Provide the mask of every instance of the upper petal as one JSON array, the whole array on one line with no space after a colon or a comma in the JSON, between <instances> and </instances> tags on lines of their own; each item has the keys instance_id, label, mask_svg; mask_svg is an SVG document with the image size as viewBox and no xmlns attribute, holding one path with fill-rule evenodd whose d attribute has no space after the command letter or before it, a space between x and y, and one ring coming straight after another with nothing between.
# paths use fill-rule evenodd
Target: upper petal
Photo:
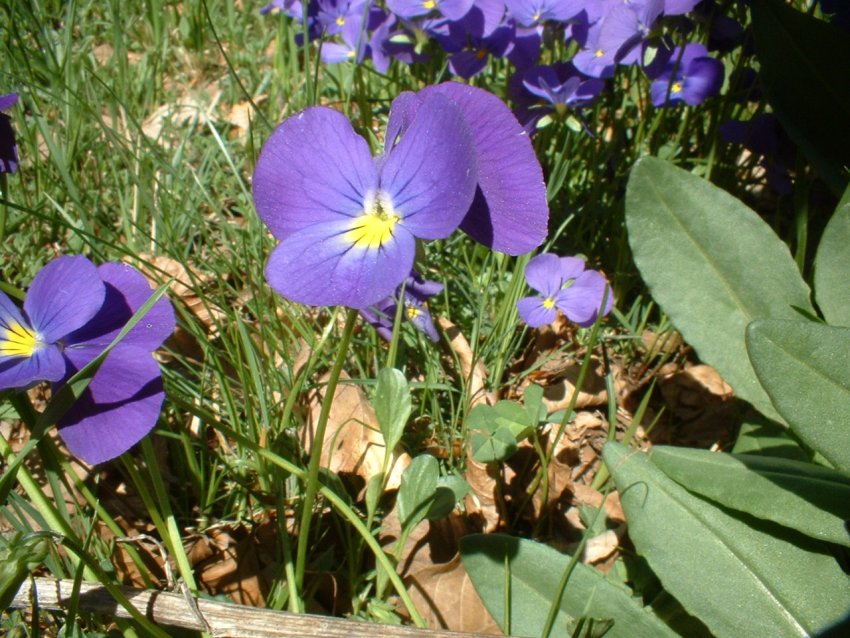
<instances>
[{"instance_id":1,"label":"upper petal","mask_svg":"<svg viewBox=\"0 0 850 638\"><path fill-rule=\"evenodd\" d=\"M111 342L138 309L142 307L153 292L148 280L132 266L122 263L112 262L101 265L97 270L106 286L106 295L102 306L95 317L84 326L67 337L65 341L78 347L82 344L92 346L97 352L92 353L92 358ZM157 301L144 317L122 340L122 344L131 344L151 352L160 346L165 339L173 332L175 325L174 309L166 296Z\"/></svg>"},{"instance_id":2,"label":"upper petal","mask_svg":"<svg viewBox=\"0 0 850 638\"><path fill-rule=\"evenodd\" d=\"M458 104L469 125L478 156L479 192L460 227L475 240L495 250L513 255L525 253L540 245L546 237L549 213L542 170L528 136L506 104L496 96L482 89L453 82L449 82L429 87L421 92L424 97L436 92L448 96Z\"/></svg>"},{"instance_id":3,"label":"upper petal","mask_svg":"<svg viewBox=\"0 0 850 638\"><path fill-rule=\"evenodd\" d=\"M525 271L526 280L531 287L546 297L552 297L559 291L564 280L563 273L564 268L561 258L551 253L543 253L531 259L526 266Z\"/></svg>"},{"instance_id":4,"label":"upper petal","mask_svg":"<svg viewBox=\"0 0 850 638\"><path fill-rule=\"evenodd\" d=\"M396 212L401 218L401 224L417 237L435 239L447 236L457 228L470 206L478 179L476 151L464 115L455 103L445 95L433 94L425 97L415 117L395 147L391 150L382 167L380 181L381 189L389 194Z\"/></svg>"},{"instance_id":5,"label":"upper petal","mask_svg":"<svg viewBox=\"0 0 850 638\"><path fill-rule=\"evenodd\" d=\"M29 318L32 326L47 343L53 343L84 325L93 318L102 306L106 293L104 285L95 266L84 256L61 256L47 264L33 279L24 303L24 310Z\"/></svg>"},{"instance_id":6,"label":"upper petal","mask_svg":"<svg viewBox=\"0 0 850 638\"><path fill-rule=\"evenodd\" d=\"M346 223L333 222L312 225L286 238L271 254L266 267L266 277L271 287L288 299L304 304L319 306L342 305L354 308L365 308L390 295L412 269L416 240L398 223L390 239L377 248L365 248L354 245L344 237L349 230Z\"/></svg>"},{"instance_id":7,"label":"upper petal","mask_svg":"<svg viewBox=\"0 0 850 638\"><path fill-rule=\"evenodd\" d=\"M591 325L595 320L602 304L603 297L607 287L608 291L603 317L609 312L613 304L612 293L606 279L598 271L588 270L577 277L571 286L558 293L556 304L559 309L566 315L568 319L582 326Z\"/></svg>"},{"instance_id":8,"label":"upper petal","mask_svg":"<svg viewBox=\"0 0 850 638\"><path fill-rule=\"evenodd\" d=\"M282 239L314 223L338 218L355 216L361 212L366 194L377 185L377 173L367 142L356 133L347 118L338 112L326 107L311 107L287 119L275 130L262 149L253 176L253 197L258 214L278 239Z\"/></svg>"}]
</instances>

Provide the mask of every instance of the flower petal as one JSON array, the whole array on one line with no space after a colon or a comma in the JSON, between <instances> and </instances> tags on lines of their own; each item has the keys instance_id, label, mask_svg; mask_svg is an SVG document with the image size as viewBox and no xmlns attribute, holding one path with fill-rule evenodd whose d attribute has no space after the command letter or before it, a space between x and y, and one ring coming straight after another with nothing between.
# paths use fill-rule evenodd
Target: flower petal
<instances>
[{"instance_id":1,"label":"flower petal","mask_svg":"<svg viewBox=\"0 0 850 638\"><path fill-rule=\"evenodd\" d=\"M393 147L382 166L380 179L381 189L389 194L396 212L401 218L400 223L416 237L435 239L446 237L457 228L472 202L478 177L476 151L463 113L451 99L434 93L424 98L420 109L398 143Z\"/></svg>"},{"instance_id":2,"label":"flower petal","mask_svg":"<svg viewBox=\"0 0 850 638\"><path fill-rule=\"evenodd\" d=\"M94 265L84 256L62 256L49 263L34 277L24 303L24 310L29 318L32 326L47 343L54 343L87 323L101 309L105 296L105 287Z\"/></svg>"},{"instance_id":3,"label":"flower petal","mask_svg":"<svg viewBox=\"0 0 850 638\"><path fill-rule=\"evenodd\" d=\"M97 350L92 356L93 358L114 339L133 314L144 304L153 292L146 278L133 267L122 263L113 262L101 265L97 270L99 275L106 285L106 295L102 306L95 317L80 329L67 336L65 340L67 344L89 344ZM162 343L174 331L175 321L173 309L167 297L163 297L151 308L145 316L122 340L121 344L131 344L151 352L159 347Z\"/></svg>"},{"instance_id":4,"label":"flower petal","mask_svg":"<svg viewBox=\"0 0 850 638\"><path fill-rule=\"evenodd\" d=\"M92 464L96 464L115 458L129 449L149 432L156 424L165 397L159 366L147 350L121 344L109 354L92 380L86 391L60 420L58 430L69 449L73 454Z\"/></svg>"},{"instance_id":5,"label":"flower petal","mask_svg":"<svg viewBox=\"0 0 850 638\"><path fill-rule=\"evenodd\" d=\"M544 306L544 298L537 296L531 296L518 300L517 306L520 316L530 327L535 328L551 323L557 318L557 311L555 307L548 307Z\"/></svg>"},{"instance_id":6,"label":"flower petal","mask_svg":"<svg viewBox=\"0 0 850 638\"><path fill-rule=\"evenodd\" d=\"M602 303L602 299L608 284L605 278L598 271L588 270L577 277L571 286L557 294L556 305L566 316L569 320L585 327L593 324ZM609 286L605 309L602 316L609 312L613 304L612 293Z\"/></svg>"},{"instance_id":7,"label":"flower petal","mask_svg":"<svg viewBox=\"0 0 850 638\"><path fill-rule=\"evenodd\" d=\"M561 258L554 254L548 253L543 253L531 259L526 266L525 275L528 285L546 298L554 296L560 289L564 281L564 265Z\"/></svg>"},{"instance_id":8,"label":"flower petal","mask_svg":"<svg viewBox=\"0 0 850 638\"><path fill-rule=\"evenodd\" d=\"M262 149L253 176L253 197L258 214L278 239L283 239L312 224L340 217L353 217L362 212L366 194L377 186L377 173L367 142L356 134L347 118L340 113L325 107L311 107L285 120L274 132Z\"/></svg>"},{"instance_id":9,"label":"flower petal","mask_svg":"<svg viewBox=\"0 0 850 638\"><path fill-rule=\"evenodd\" d=\"M271 254L265 272L268 283L284 297L303 304L319 306L342 305L354 308L365 308L390 295L405 278L412 268L415 249L415 239L400 223L396 225L390 239L376 248L366 248L355 246L343 238L349 230L345 223L333 222L312 225L285 239Z\"/></svg>"},{"instance_id":10,"label":"flower petal","mask_svg":"<svg viewBox=\"0 0 850 638\"><path fill-rule=\"evenodd\" d=\"M458 104L470 127L478 156L478 171L479 189L470 209L460 227L475 240L495 250L513 255L525 253L540 245L546 237L549 214L542 171L529 138L516 118L500 98L482 89L453 82L449 82L429 87L420 92L424 97L437 92L447 96Z\"/></svg>"}]
</instances>

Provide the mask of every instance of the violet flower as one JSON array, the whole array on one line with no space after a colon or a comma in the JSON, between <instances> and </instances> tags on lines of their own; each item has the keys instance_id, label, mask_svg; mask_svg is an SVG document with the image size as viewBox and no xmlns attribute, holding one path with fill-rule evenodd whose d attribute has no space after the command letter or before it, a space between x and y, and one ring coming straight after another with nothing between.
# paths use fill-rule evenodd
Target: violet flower
<instances>
[{"instance_id":1,"label":"violet flower","mask_svg":"<svg viewBox=\"0 0 850 638\"><path fill-rule=\"evenodd\" d=\"M54 383L57 389L74 374L98 356L151 294L150 286L139 272L124 263L107 263L97 268L83 256L62 256L47 264L33 280L21 310L4 294L0 292L0 389L24 389L44 380ZM152 354L173 331L175 323L172 306L162 298L106 357L84 393L59 420L58 431L71 452L92 465L118 457L146 435L155 425L164 399L164 394L159 366Z\"/></svg>"},{"instance_id":2,"label":"violet flower","mask_svg":"<svg viewBox=\"0 0 850 638\"><path fill-rule=\"evenodd\" d=\"M560 309L567 319L583 327L590 326L595 322L607 290L606 302L602 315L607 315L613 306L612 292L608 283L602 274L593 270L585 270L585 261L575 257L562 257L549 253L543 253L530 260L526 267L525 276L530 287L540 295L526 297L516 302L520 316L530 327L535 328L554 322Z\"/></svg>"},{"instance_id":3,"label":"violet flower","mask_svg":"<svg viewBox=\"0 0 850 638\"><path fill-rule=\"evenodd\" d=\"M706 99L718 94L723 83L724 75L723 65L720 61L710 57L704 45L692 42L683 48L677 47L661 73L651 84L650 92L653 105L657 107L683 102L692 106L699 105Z\"/></svg>"},{"instance_id":4,"label":"violet flower","mask_svg":"<svg viewBox=\"0 0 850 638\"><path fill-rule=\"evenodd\" d=\"M442 291L443 285L434 281L425 280L419 273L412 271L410 275L396 291L394 295L386 298L373 306L360 310L361 316L376 329L377 333L386 341L391 341L395 316L398 309L399 297L401 297L404 309L402 315L403 320L409 321L416 328L427 335L434 343L440 340L431 315L426 304L427 299Z\"/></svg>"},{"instance_id":5,"label":"violet flower","mask_svg":"<svg viewBox=\"0 0 850 638\"><path fill-rule=\"evenodd\" d=\"M393 13L402 18L409 19L436 13L450 20L457 20L463 17L473 6L475 0L387 0L386 5Z\"/></svg>"},{"instance_id":6,"label":"violet flower","mask_svg":"<svg viewBox=\"0 0 850 638\"><path fill-rule=\"evenodd\" d=\"M459 228L476 241L494 250L512 255L523 254L539 246L546 237L549 213L542 171L527 133L503 101L485 90L455 82L447 82L427 87L416 94L405 92L396 99L387 128L389 140L402 134L402 142L409 133L405 133L413 117L424 110L426 102L435 94L446 96L458 105L471 132L478 161L478 187L475 197Z\"/></svg>"},{"instance_id":7,"label":"violet flower","mask_svg":"<svg viewBox=\"0 0 850 638\"><path fill-rule=\"evenodd\" d=\"M546 108L541 112L550 112L555 111L561 116L570 108L580 108L592 104L605 87L605 81L595 78L584 78L571 63L556 63L550 66L534 67L525 73L522 84L529 93L544 101Z\"/></svg>"},{"instance_id":8,"label":"violet flower","mask_svg":"<svg viewBox=\"0 0 850 638\"><path fill-rule=\"evenodd\" d=\"M450 53L449 62L449 69L455 75L468 79L480 73L485 69L491 55L495 57L503 57L512 49L515 30L513 25L504 24L486 33L485 15L474 6L463 19L449 23L447 34L435 36L443 49Z\"/></svg>"},{"instance_id":9,"label":"violet flower","mask_svg":"<svg viewBox=\"0 0 850 638\"><path fill-rule=\"evenodd\" d=\"M508 14L515 19L518 24L525 27L529 27L542 25L545 21L565 22L577 15L584 7L586 0L505 0Z\"/></svg>"},{"instance_id":10,"label":"violet flower","mask_svg":"<svg viewBox=\"0 0 850 638\"><path fill-rule=\"evenodd\" d=\"M388 129L384 155L373 159L367 141L358 135L343 115L327 107L312 107L290 117L277 128L261 150L253 178L253 192L257 213L281 244L272 252L265 270L270 286L286 298L309 305L340 305L365 309L391 294L412 269L417 239L441 239L456 229L471 206L478 177L478 156L462 109L445 94L428 94L418 112L410 116L404 135L397 141L398 133ZM391 122L398 107L394 103L390 116Z\"/></svg>"},{"instance_id":11,"label":"violet flower","mask_svg":"<svg viewBox=\"0 0 850 638\"><path fill-rule=\"evenodd\" d=\"M0 112L0 173L12 173L16 172L19 163L15 136L10 117L4 113ZM4 111L13 107L18 102L18 93L13 93L6 95L0 96L0 111Z\"/></svg>"}]
</instances>

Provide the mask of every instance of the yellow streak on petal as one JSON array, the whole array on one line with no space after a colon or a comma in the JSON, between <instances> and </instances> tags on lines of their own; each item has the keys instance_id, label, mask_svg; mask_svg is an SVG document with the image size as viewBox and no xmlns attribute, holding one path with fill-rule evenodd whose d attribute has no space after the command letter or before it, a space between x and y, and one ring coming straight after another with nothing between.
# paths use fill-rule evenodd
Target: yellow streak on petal
<instances>
[{"instance_id":1,"label":"yellow streak on petal","mask_svg":"<svg viewBox=\"0 0 850 638\"><path fill-rule=\"evenodd\" d=\"M671 93L676 94L680 93L683 89L683 84L680 82L675 82L671 87Z\"/></svg>"},{"instance_id":2,"label":"yellow streak on petal","mask_svg":"<svg viewBox=\"0 0 850 638\"><path fill-rule=\"evenodd\" d=\"M0 338L0 355L9 356L29 357L33 356L38 349L42 347L43 343L39 335L25 326L17 323L13 323L6 329L4 334Z\"/></svg>"}]
</instances>

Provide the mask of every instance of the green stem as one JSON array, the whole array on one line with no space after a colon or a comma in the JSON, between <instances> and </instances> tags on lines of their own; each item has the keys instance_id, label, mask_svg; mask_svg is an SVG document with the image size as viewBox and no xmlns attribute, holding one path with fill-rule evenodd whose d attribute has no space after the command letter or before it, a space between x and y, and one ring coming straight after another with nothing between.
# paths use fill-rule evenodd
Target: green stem
<instances>
[{"instance_id":1,"label":"green stem","mask_svg":"<svg viewBox=\"0 0 850 638\"><path fill-rule=\"evenodd\" d=\"M303 582L307 559L307 551L310 538L310 529L317 492L319 488L319 478L320 462L324 441L326 428L335 392L344 363L347 358L349 346L358 314L357 310L350 309L347 314L341 340L325 391L321 409L311 447L306 479L306 489L302 509L297 547L295 580L297 591L302 592Z\"/></svg>"}]
</instances>

